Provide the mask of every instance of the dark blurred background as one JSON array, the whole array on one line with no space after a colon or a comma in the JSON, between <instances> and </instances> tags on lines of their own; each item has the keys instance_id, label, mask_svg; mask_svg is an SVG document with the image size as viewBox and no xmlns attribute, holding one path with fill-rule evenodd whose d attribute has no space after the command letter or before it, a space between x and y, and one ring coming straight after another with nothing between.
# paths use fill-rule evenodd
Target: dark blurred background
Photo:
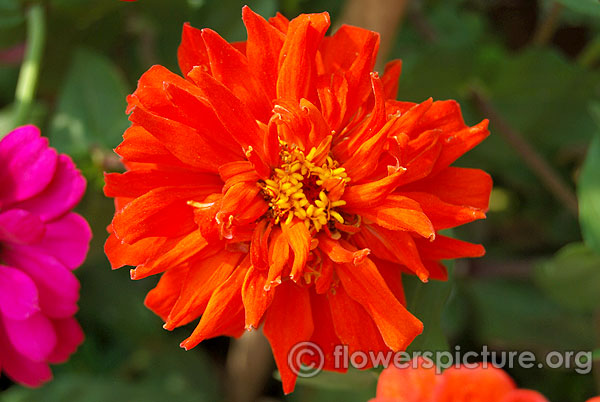
<instances>
[{"instance_id":1,"label":"dark blurred background","mask_svg":"<svg viewBox=\"0 0 600 402\"><path fill-rule=\"evenodd\" d=\"M383 34L379 66L392 57L404 60L398 99L420 102L430 98L459 100L468 125L489 116L492 135L481 145L457 162L457 166L478 167L491 173L495 182L488 219L452 231L454 236L486 245L486 257L455 262L449 282L421 284L407 277L408 308L426 323L426 332L413 343L411 350L480 350L484 344L493 350L531 350L539 357L552 350L596 351L596 370L582 376L572 369L509 369L519 386L538 390L555 402L576 402L600 393L599 354L600 332L600 1L591 0L261 0L246 2L258 13L268 18L278 11L291 18L302 12L330 11L334 27L346 22L376 30ZM324 373L311 380L300 380L296 392L284 398L270 354L258 332L234 343L225 337L207 341L188 353L177 346L193 328L189 326L170 333L162 329L162 322L142 305L145 293L156 283L157 277L131 282L127 268L112 272L102 250L113 211L112 201L102 196L103 172L122 169L113 151L126 127L125 96L134 90L138 77L153 64L161 64L178 73L176 54L184 21L196 27L210 27L230 41L246 39L241 17L242 2L235 0L140 0L136 3L101 0L46 0L46 43L36 100L27 118L40 126L55 148L72 156L89 181L88 192L78 211L89 220L95 235L87 262L76 272L82 284L79 318L87 339L68 363L54 367L55 381L33 391L0 378L1 402L50 401L327 401L364 402L375 395L376 371L339 374ZM14 94L26 37L24 13L30 2L15 0L0 0L0 132L11 130Z\"/></svg>"}]
</instances>

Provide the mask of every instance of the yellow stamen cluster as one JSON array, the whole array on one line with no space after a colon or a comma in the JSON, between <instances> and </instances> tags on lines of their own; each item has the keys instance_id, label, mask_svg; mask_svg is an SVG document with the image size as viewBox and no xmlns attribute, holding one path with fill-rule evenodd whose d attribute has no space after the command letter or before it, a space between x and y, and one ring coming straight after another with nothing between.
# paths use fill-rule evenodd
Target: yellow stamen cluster
<instances>
[{"instance_id":1,"label":"yellow stamen cluster","mask_svg":"<svg viewBox=\"0 0 600 402\"><path fill-rule=\"evenodd\" d=\"M317 166L313 161L318 151L313 147L306 156L299 148L291 148L282 143L281 159L282 163L280 168L276 168L273 176L264 182L263 189L270 200L269 204L272 210L276 224L283 220L289 224L295 216L303 220L306 226L310 229L311 225L318 231L332 219L344 224L344 218L333 208L345 205L345 201L341 200L332 201L328 197L328 192L322 187L325 182L333 179L348 182L349 180L344 168L341 168L329 155L321 166ZM315 200L309 200L305 191L314 191ZM311 185L317 185L316 189L306 188Z\"/></svg>"}]
</instances>

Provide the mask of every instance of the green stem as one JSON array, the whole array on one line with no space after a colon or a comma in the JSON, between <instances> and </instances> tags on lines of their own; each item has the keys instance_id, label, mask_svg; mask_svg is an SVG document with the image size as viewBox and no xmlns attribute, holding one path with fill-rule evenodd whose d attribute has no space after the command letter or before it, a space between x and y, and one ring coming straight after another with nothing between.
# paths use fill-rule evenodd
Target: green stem
<instances>
[{"instance_id":1,"label":"green stem","mask_svg":"<svg viewBox=\"0 0 600 402\"><path fill-rule=\"evenodd\" d=\"M39 3L34 3L27 11L26 19L27 21L27 46L25 56L20 70L15 97L15 110L14 125L19 126L28 122L35 94L43 51L45 39L45 18L43 6Z\"/></svg>"}]
</instances>

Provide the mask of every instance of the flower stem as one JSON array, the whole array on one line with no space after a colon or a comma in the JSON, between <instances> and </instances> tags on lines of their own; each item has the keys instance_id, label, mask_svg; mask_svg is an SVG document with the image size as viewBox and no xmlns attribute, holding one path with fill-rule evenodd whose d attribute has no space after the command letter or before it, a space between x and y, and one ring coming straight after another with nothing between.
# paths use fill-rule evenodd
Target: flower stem
<instances>
[{"instance_id":1,"label":"flower stem","mask_svg":"<svg viewBox=\"0 0 600 402\"><path fill-rule=\"evenodd\" d=\"M14 125L19 126L27 123L30 117L30 113L36 89L45 39L45 17L43 7L41 3L34 3L27 11L26 19L27 21L27 46L26 51L19 75L15 97L15 110Z\"/></svg>"},{"instance_id":2,"label":"flower stem","mask_svg":"<svg viewBox=\"0 0 600 402\"><path fill-rule=\"evenodd\" d=\"M542 22L538 26L536 31L533 37L533 44L539 46L549 43L553 36L556 30L560 17L563 7L559 2L554 2L549 12Z\"/></svg>"}]
</instances>

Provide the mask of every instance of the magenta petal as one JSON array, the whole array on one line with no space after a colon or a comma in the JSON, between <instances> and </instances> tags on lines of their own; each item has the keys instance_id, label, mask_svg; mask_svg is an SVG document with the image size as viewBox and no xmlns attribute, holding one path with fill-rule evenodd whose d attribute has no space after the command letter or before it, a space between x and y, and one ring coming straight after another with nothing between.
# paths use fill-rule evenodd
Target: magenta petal
<instances>
[{"instance_id":1,"label":"magenta petal","mask_svg":"<svg viewBox=\"0 0 600 402\"><path fill-rule=\"evenodd\" d=\"M4 326L9 340L17 352L31 360L36 361L45 361L56 346L57 342L57 337L53 326L50 320L41 313L37 313L26 319L22 320L15 320L4 317Z\"/></svg>"},{"instance_id":2,"label":"magenta petal","mask_svg":"<svg viewBox=\"0 0 600 402\"><path fill-rule=\"evenodd\" d=\"M0 357L2 360L2 370L14 381L28 386L35 387L39 386L53 377L47 363L33 361L18 353L11 345L0 322Z\"/></svg>"},{"instance_id":3,"label":"magenta petal","mask_svg":"<svg viewBox=\"0 0 600 402\"><path fill-rule=\"evenodd\" d=\"M53 364L65 362L69 357L78 347L84 341L84 334L78 322L74 318L71 317L59 320L54 320L53 323L59 341L54 350L48 358L49 363L55 363Z\"/></svg>"},{"instance_id":4,"label":"magenta petal","mask_svg":"<svg viewBox=\"0 0 600 402\"><path fill-rule=\"evenodd\" d=\"M47 255L53 256L69 269L74 269L81 265L85 259L89 248L89 244L92 234L88 224L84 218L74 213L69 213L61 218L46 225L46 234L41 241L29 247Z\"/></svg>"},{"instance_id":5,"label":"magenta petal","mask_svg":"<svg viewBox=\"0 0 600 402\"><path fill-rule=\"evenodd\" d=\"M0 265L0 312L5 316L14 319L24 319L29 317L40 310L38 302L38 294L36 286L32 279L28 277L25 273L15 268Z\"/></svg>"},{"instance_id":6,"label":"magenta petal","mask_svg":"<svg viewBox=\"0 0 600 402\"><path fill-rule=\"evenodd\" d=\"M0 141L0 171L4 172L0 179L0 205L6 205L29 198L41 192L51 181L55 173L57 161L57 152L53 149L48 147L48 140L40 135L39 130L33 126L24 126L13 131Z\"/></svg>"},{"instance_id":7,"label":"magenta petal","mask_svg":"<svg viewBox=\"0 0 600 402\"><path fill-rule=\"evenodd\" d=\"M11 265L17 266L34 280L37 286L41 311L46 315L53 318L63 318L71 316L77 311L77 303L79 295L79 282L72 272L59 262L56 258L44 254L29 246L16 246L3 251L3 259Z\"/></svg>"},{"instance_id":8,"label":"magenta petal","mask_svg":"<svg viewBox=\"0 0 600 402\"><path fill-rule=\"evenodd\" d=\"M45 231L44 223L40 220L38 216L24 210L18 209L11 209L4 212L0 212L0 241L5 241L20 244L30 244L36 242L41 239Z\"/></svg>"},{"instance_id":9,"label":"magenta petal","mask_svg":"<svg viewBox=\"0 0 600 402\"><path fill-rule=\"evenodd\" d=\"M85 191L86 185L85 179L77 169L71 159L66 155L62 154L58 156L58 161L53 179L45 189L34 197L30 198L19 203L16 207L30 211L40 216L41 220L48 221L54 219L64 214L70 210L79 202Z\"/></svg>"}]
</instances>

